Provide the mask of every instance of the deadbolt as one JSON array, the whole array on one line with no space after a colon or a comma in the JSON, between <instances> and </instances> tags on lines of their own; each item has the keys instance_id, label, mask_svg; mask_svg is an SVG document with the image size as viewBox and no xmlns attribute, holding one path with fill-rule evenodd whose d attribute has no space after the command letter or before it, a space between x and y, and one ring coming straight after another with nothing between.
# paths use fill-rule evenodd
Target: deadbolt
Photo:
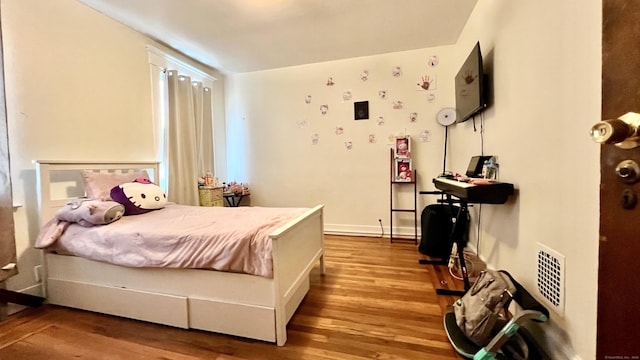
<instances>
[{"instance_id":1,"label":"deadbolt","mask_svg":"<svg viewBox=\"0 0 640 360\"><path fill-rule=\"evenodd\" d=\"M640 167L636 161L632 160L624 160L617 165L615 171L619 178L623 181L627 183L634 183L640 180Z\"/></svg>"}]
</instances>

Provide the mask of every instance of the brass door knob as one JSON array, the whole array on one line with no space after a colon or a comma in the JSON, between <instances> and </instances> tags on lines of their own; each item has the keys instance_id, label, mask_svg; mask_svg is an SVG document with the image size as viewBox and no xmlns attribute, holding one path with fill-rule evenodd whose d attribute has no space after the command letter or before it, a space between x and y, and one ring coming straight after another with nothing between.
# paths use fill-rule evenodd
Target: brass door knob
<instances>
[{"instance_id":1,"label":"brass door knob","mask_svg":"<svg viewBox=\"0 0 640 360\"><path fill-rule=\"evenodd\" d=\"M629 112L615 119L604 120L593 125L590 131L590 135L595 142L602 144L614 144L619 147L625 149L631 149L640 146L640 136L639 132L640 124L640 114L631 112Z\"/></svg>"},{"instance_id":2,"label":"brass door knob","mask_svg":"<svg viewBox=\"0 0 640 360\"><path fill-rule=\"evenodd\" d=\"M632 160L624 160L617 165L615 171L617 175L620 179L626 183L636 183L640 178L640 167L636 161Z\"/></svg>"}]
</instances>

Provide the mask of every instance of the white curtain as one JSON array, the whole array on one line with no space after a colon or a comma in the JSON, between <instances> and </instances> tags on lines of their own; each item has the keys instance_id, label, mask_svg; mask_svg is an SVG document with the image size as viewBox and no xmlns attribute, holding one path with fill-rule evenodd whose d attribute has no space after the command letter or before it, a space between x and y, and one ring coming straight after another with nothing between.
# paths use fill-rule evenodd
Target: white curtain
<instances>
[{"instance_id":1,"label":"white curtain","mask_svg":"<svg viewBox=\"0 0 640 360\"><path fill-rule=\"evenodd\" d=\"M194 82L192 85L194 96L196 131L198 150L198 168L200 176L208 173L213 173L214 156L213 149L213 122L211 89L203 86L202 82Z\"/></svg>"},{"instance_id":2,"label":"white curtain","mask_svg":"<svg viewBox=\"0 0 640 360\"><path fill-rule=\"evenodd\" d=\"M205 175L205 172L213 171L213 146L211 96L211 89L205 87L199 82L192 82L189 76L180 75L176 70L167 70L167 77L168 90L167 94L168 112L166 131L167 173L167 194L168 200L179 204L190 205L199 205L197 182L198 177Z\"/></svg>"},{"instance_id":3,"label":"white curtain","mask_svg":"<svg viewBox=\"0 0 640 360\"><path fill-rule=\"evenodd\" d=\"M18 273L17 267L6 266L17 263L17 258L16 253L12 190L10 167L10 160L8 138L8 130L6 113L2 45L2 38L0 35L0 268L4 268L0 272L0 288L4 288L2 282L8 278ZM0 305L0 321L4 313L3 306Z\"/></svg>"}]
</instances>

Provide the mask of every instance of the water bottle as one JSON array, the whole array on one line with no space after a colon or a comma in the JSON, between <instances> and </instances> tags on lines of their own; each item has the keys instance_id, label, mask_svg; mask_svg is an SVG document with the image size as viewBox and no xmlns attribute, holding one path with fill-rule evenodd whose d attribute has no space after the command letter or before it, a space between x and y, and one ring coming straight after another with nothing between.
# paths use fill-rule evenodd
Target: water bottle
<instances>
[{"instance_id":1,"label":"water bottle","mask_svg":"<svg viewBox=\"0 0 640 360\"><path fill-rule=\"evenodd\" d=\"M481 173L481 177L486 179L488 178L489 164L489 160L485 160L483 164Z\"/></svg>"},{"instance_id":2,"label":"water bottle","mask_svg":"<svg viewBox=\"0 0 640 360\"><path fill-rule=\"evenodd\" d=\"M485 178L488 179L493 179L493 180L497 179L497 174L499 166L495 161L495 157L491 157L486 163L487 170L486 171Z\"/></svg>"}]
</instances>

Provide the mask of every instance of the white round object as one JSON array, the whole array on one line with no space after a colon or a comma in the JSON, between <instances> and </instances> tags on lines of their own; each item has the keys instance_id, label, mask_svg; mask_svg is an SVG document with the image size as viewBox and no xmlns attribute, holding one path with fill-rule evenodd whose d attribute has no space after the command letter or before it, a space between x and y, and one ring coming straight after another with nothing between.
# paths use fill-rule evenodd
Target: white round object
<instances>
[{"instance_id":1,"label":"white round object","mask_svg":"<svg viewBox=\"0 0 640 360\"><path fill-rule=\"evenodd\" d=\"M437 120L439 124L444 126L448 126L454 123L455 123L457 115L455 109L451 108L443 108L438 112L437 116Z\"/></svg>"}]
</instances>

